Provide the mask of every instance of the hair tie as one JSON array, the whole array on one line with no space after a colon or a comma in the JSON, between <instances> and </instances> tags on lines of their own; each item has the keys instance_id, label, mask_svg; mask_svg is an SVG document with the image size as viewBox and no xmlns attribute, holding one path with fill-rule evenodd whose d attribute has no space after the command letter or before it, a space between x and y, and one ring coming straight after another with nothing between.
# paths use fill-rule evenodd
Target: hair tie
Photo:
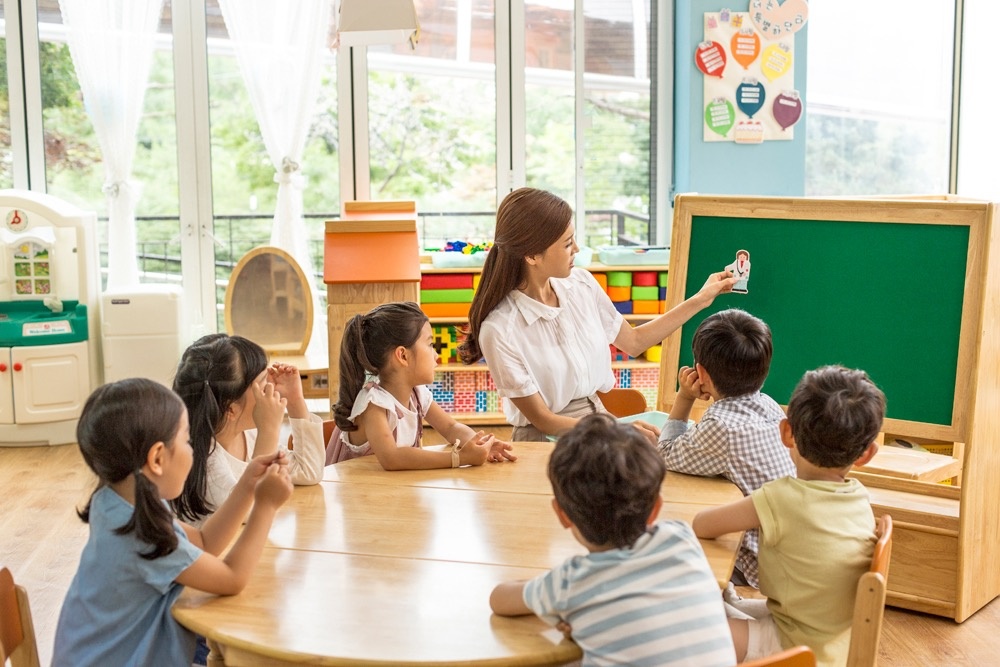
<instances>
[{"instance_id":1,"label":"hair tie","mask_svg":"<svg viewBox=\"0 0 1000 667\"><path fill-rule=\"evenodd\" d=\"M208 379L205 379L203 382L205 386L205 387L210 389L210 383Z\"/></svg>"}]
</instances>

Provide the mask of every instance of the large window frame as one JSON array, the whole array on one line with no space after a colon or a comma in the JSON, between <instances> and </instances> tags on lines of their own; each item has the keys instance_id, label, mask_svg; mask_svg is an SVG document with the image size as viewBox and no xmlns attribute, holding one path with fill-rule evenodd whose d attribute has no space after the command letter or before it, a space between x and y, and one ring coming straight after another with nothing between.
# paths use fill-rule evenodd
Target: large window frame
<instances>
[{"instance_id":1,"label":"large window frame","mask_svg":"<svg viewBox=\"0 0 1000 667\"><path fill-rule=\"evenodd\" d=\"M184 167L179 174L179 212L182 241L182 278L192 327L188 334L191 338L217 329L214 257L215 232L213 223L208 72L205 3L200 0L171 0L178 160ZM38 0L4 2L14 188L45 191L45 170L37 17ZM495 9L497 156L496 181L498 197L525 183L525 31L525 0L496 0ZM651 172L650 214L661 242L667 241L673 162L673 51L670 37L673 33L673 2L654 3L651 20L660 39L653 46L651 87L655 121L651 129ZM338 56L338 98L341 150L340 197L343 201L370 198L367 126L367 59L364 47L354 47ZM962 114L958 113L962 96L961 67L962 43L956 39L954 71L951 158L949 166L949 194L961 194L960 167L970 170L975 167L960 160ZM975 0L956 0L956 35L961 36L962 6ZM583 136L583 116L577 99L574 122L578 136ZM579 34L585 0L573 0ZM578 65L574 74L578 97L584 86L582 67ZM574 208L580 213L585 182L577 190ZM581 63L582 50L573 53L577 63ZM577 149L577 162L583 159L582 149ZM970 131L965 142L975 141Z\"/></svg>"}]
</instances>

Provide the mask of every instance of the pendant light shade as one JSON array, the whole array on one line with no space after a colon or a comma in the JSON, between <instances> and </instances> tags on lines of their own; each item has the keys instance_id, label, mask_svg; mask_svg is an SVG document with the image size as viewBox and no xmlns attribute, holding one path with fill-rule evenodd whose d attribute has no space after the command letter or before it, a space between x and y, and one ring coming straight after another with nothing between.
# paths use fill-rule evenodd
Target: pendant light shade
<instances>
[{"instance_id":1,"label":"pendant light shade","mask_svg":"<svg viewBox=\"0 0 1000 667\"><path fill-rule=\"evenodd\" d=\"M338 32L339 44L343 46L359 46L379 44L397 44L409 40L414 44L419 36L419 27L413 0L341 0Z\"/></svg>"}]
</instances>

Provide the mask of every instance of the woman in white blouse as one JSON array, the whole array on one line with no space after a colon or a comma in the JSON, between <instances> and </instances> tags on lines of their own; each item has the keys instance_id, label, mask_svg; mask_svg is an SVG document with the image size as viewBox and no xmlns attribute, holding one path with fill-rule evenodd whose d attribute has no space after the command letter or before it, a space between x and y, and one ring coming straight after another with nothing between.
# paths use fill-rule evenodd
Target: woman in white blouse
<instances>
[{"instance_id":1,"label":"woman in white blouse","mask_svg":"<svg viewBox=\"0 0 1000 667\"><path fill-rule=\"evenodd\" d=\"M726 271L712 274L698 293L658 318L633 328L615 308L608 296L589 272L573 266L577 247L571 207L559 197L540 189L522 188L508 194L498 208L493 248L488 254L470 312L467 335L458 352L467 365L485 357L503 402L506 419L514 428L511 441L543 441L572 427L582 415L604 410L596 393L614 388L609 343L635 357L659 343L712 301L718 294L731 291L735 279Z\"/></svg>"}]
</instances>

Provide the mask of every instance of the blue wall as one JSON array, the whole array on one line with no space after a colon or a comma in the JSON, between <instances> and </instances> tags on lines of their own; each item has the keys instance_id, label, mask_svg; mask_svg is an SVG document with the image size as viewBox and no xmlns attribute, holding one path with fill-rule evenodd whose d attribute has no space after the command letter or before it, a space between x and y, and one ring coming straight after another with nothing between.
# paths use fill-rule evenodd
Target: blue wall
<instances>
[{"instance_id":1,"label":"blue wall","mask_svg":"<svg viewBox=\"0 0 1000 667\"><path fill-rule=\"evenodd\" d=\"M727 3L703 0L675 1L675 94L674 107L675 135L674 192L681 193L770 195L775 196L804 196L804 166L807 113L795 124L793 141L767 141L761 144L742 145L731 142L703 142L704 112L703 75L696 67L694 57L696 48L704 39L704 12L719 12ZM805 105L808 98L806 86L808 24L795 35L794 83ZM728 68L736 63L727 63Z\"/></svg>"}]
</instances>

